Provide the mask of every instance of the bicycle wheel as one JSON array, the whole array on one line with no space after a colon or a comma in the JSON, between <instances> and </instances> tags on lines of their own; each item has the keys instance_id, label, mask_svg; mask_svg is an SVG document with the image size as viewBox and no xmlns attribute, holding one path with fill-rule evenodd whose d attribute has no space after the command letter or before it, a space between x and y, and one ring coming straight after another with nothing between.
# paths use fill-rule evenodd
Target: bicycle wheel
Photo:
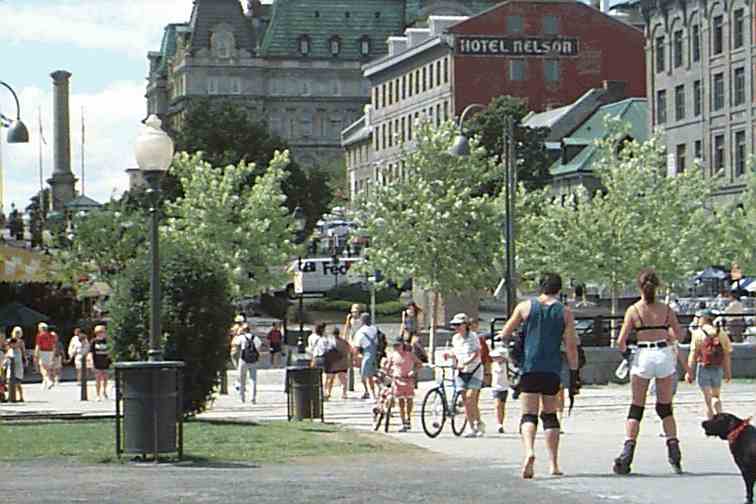
<instances>
[{"instance_id":1,"label":"bicycle wheel","mask_svg":"<svg viewBox=\"0 0 756 504\"><path fill-rule=\"evenodd\" d=\"M385 412L385 421L384 432L388 433L389 429L390 419L391 416L392 402L388 402Z\"/></svg>"},{"instance_id":2,"label":"bicycle wheel","mask_svg":"<svg viewBox=\"0 0 756 504\"><path fill-rule=\"evenodd\" d=\"M467 418L465 412L463 391L459 390L454 395L452 405L452 409L451 424L453 433L457 436L461 436L463 433L467 425Z\"/></svg>"},{"instance_id":3,"label":"bicycle wheel","mask_svg":"<svg viewBox=\"0 0 756 504\"><path fill-rule=\"evenodd\" d=\"M446 411L445 398L439 388L434 388L427 393L423 401L421 412L421 420L424 431L428 437L433 438L437 437L442 430L446 419Z\"/></svg>"}]
</instances>

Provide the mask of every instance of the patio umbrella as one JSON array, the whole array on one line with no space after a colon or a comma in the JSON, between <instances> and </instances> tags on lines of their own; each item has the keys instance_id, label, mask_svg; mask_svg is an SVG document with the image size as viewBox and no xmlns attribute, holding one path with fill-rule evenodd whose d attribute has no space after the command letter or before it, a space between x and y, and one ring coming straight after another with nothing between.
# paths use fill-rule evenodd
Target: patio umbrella
<instances>
[{"instance_id":1,"label":"patio umbrella","mask_svg":"<svg viewBox=\"0 0 756 504\"><path fill-rule=\"evenodd\" d=\"M14 326L29 327L37 325L40 322L45 322L49 320L49 317L26 306L16 302L13 302L0 307L0 326L4 326L9 327Z\"/></svg>"}]
</instances>

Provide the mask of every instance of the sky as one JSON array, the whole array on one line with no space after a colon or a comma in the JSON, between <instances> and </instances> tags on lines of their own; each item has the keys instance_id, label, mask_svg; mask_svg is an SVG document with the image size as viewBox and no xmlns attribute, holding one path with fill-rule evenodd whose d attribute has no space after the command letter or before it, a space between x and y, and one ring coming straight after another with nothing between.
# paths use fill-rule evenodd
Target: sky
<instances>
[{"instance_id":1,"label":"sky","mask_svg":"<svg viewBox=\"0 0 756 504\"><path fill-rule=\"evenodd\" d=\"M45 182L51 175L53 166L52 91L51 73L57 70L66 70L72 73L70 106L71 126L71 166L77 178L81 178L81 112L83 106L85 117L85 194L103 203L128 188L126 169L136 167L133 152L134 142L146 113L145 88L148 69L147 52L159 50L163 27L168 23L187 21L191 13L193 0L0 0L0 79L12 86L19 96L22 119L30 131L30 144L7 144L2 130L2 163L4 174L4 210L7 214L12 202L23 209L39 188L39 114L46 145L42 145L42 163ZM14 118L16 112L12 94L0 87L0 112ZM81 180L76 189L81 192Z\"/></svg>"}]
</instances>

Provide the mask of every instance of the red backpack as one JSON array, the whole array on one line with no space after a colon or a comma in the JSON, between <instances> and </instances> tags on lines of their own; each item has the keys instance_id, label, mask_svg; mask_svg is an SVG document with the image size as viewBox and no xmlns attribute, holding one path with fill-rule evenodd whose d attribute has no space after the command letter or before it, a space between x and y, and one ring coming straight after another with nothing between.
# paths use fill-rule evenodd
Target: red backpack
<instances>
[{"instance_id":1,"label":"red backpack","mask_svg":"<svg viewBox=\"0 0 756 504\"><path fill-rule=\"evenodd\" d=\"M705 336L699 351L699 362L705 367L722 367L724 359L724 349L721 343L718 332L713 335L708 334L702 327L701 330Z\"/></svg>"}]
</instances>

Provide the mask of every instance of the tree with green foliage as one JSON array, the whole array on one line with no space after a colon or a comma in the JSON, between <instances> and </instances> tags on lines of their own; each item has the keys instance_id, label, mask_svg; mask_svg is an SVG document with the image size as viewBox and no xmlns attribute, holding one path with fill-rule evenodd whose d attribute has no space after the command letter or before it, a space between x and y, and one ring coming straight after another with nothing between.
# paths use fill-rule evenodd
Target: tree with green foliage
<instances>
[{"instance_id":1,"label":"tree with green foliage","mask_svg":"<svg viewBox=\"0 0 756 504\"><path fill-rule=\"evenodd\" d=\"M518 259L522 271L556 270L566 277L582 282L591 282L608 287L612 294L612 314L616 314L616 299L621 289L632 286L639 270L644 267L654 267L669 285L684 280L704 265L711 264L717 251L706 245L719 239L710 234L704 205L713 195L716 188L700 169L691 169L674 176L667 176L664 145L658 135L644 142L627 139L627 126L617 119L608 121L609 135L598 142L597 160L593 165L593 171L600 179L604 189L592 195L581 189L565 201L549 198L547 193L531 193L520 206L533 210L521 216L518 246Z\"/></svg>"},{"instance_id":2,"label":"tree with green foliage","mask_svg":"<svg viewBox=\"0 0 756 504\"><path fill-rule=\"evenodd\" d=\"M526 102L520 98L509 96L500 96L493 99L484 110L472 116L465 125L470 134L479 137L480 144L485 148L489 155L500 161L503 151L503 135L507 118L511 116L515 125L519 125L529 112ZM548 169L551 163L546 151L544 142L548 135L548 129L544 128L533 129L520 126L515 126L515 158L523 161L518 163L517 178L529 191L544 188L549 181L549 174ZM501 170L488 186L489 191L498 193L505 184L505 171Z\"/></svg>"},{"instance_id":3,"label":"tree with green foliage","mask_svg":"<svg viewBox=\"0 0 756 504\"><path fill-rule=\"evenodd\" d=\"M712 212L707 212L708 222L708 227L718 239L713 243L708 239L706 246L715 250L715 259L711 264L717 264L730 265L736 262L745 274L752 275L756 273L756 223L756 173L752 161L745 176L746 188L744 192L738 199L718 208L711 208Z\"/></svg>"},{"instance_id":4,"label":"tree with green foliage","mask_svg":"<svg viewBox=\"0 0 756 504\"><path fill-rule=\"evenodd\" d=\"M161 343L165 360L184 361L184 411L186 415L193 415L204 410L219 382L221 373L225 372L228 352L227 331L233 320L234 311L226 273L217 258L183 240L164 240L161 244L161 318L163 337ZM147 361L149 347L150 265L148 254L143 251L120 273L108 305L112 320L109 325L115 359L119 361Z\"/></svg>"},{"instance_id":5,"label":"tree with green foliage","mask_svg":"<svg viewBox=\"0 0 756 504\"><path fill-rule=\"evenodd\" d=\"M286 206L286 197L282 189L286 174L284 169L289 163L288 152L276 152L267 169L262 172L254 165L242 161L219 170L203 160L202 155L181 153L176 156L171 169L179 181L184 195L166 205L167 218L165 233L172 240L190 243L204 255L216 257L226 272L234 295L255 295L267 289L286 284L285 264L297 251L292 242L294 221ZM253 185L246 183L256 173Z\"/></svg>"},{"instance_id":6,"label":"tree with green foliage","mask_svg":"<svg viewBox=\"0 0 756 504\"><path fill-rule=\"evenodd\" d=\"M249 174L248 184L252 184L274 158L275 151L282 152L289 148L282 139L270 133L265 122L252 115L257 112L234 100L200 99L192 99L184 113L180 128L175 133L176 150L191 153L202 152L206 162L220 169L231 165L235 166L243 161L259 168ZM333 198L333 190L329 185L328 176L319 170L304 170L293 160L282 168L288 173L283 185L289 210L293 211L297 206L302 207L307 218L307 229L312 231L318 219L328 210ZM167 199L172 200L182 195L181 188L170 176L166 181Z\"/></svg>"},{"instance_id":7,"label":"tree with green foliage","mask_svg":"<svg viewBox=\"0 0 756 504\"><path fill-rule=\"evenodd\" d=\"M437 128L426 122L418 125L415 138L416 148L401 154L405 175L371 189L370 194L360 201L360 220L363 226L362 232L371 239L366 254L366 262L361 267L368 272L380 270L385 278L400 281L411 277L417 285L433 292L431 335L431 349L435 346L436 317L439 294L459 293L492 285L492 278L496 277L494 262L501 243L500 219L493 196L478 189L493 178L497 167L482 147L473 139L469 158L451 156L448 151L457 133L455 125L449 121Z\"/></svg>"}]
</instances>

